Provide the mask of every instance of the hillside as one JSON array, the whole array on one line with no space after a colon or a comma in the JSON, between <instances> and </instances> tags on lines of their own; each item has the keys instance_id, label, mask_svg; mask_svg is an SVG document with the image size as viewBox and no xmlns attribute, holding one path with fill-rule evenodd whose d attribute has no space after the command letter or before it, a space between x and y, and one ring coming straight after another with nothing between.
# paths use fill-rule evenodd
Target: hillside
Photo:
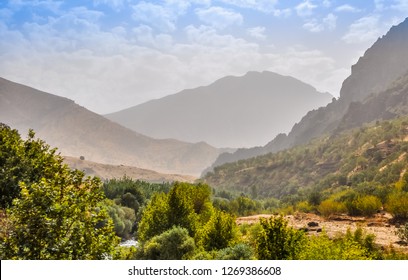
<instances>
[{"instance_id":1,"label":"hillside","mask_svg":"<svg viewBox=\"0 0 408 280\"><path fill-rule=\"evenodd\" d=\"M291 196L297 196L309 189L314 189L320 192L326 189L333 189L345 186L353 188L363 184L374 186L388 186L398 182L405 173L408 162L408 116L390 121L376 122L370 126L358 128L327 137L320 138L307 144L273 154L264 155L216 167L214 172L209 173L202 179L207 183L219 189L241 192L252 193L256 192L259 197L274 197L281 198Z\"/></svg>"},{"instance_id":2,"label":"hillside","mask_svg":"<svg viewBox=\"0 0 408 280\"><path fill-rule=\"evenodd\" d=\"M94 176L98 177L102 180L107 180L117 178L122 178L125 176L134 180L140 180L152 183L175 182L173 181L184 182L193 182L197 179L192 176L172 174L164 174L153 171L130 166L120 165L114 165L102 164L86 160L82 160L78 158L68 157L64 157L64 163L68 165L72 169L77 169L82 171L88 176Z\"/></svg>"},{"instance_id":3,"label":"hillside","mask_svg":"<svg viewBox=\"0 0 408 280\"><path fill-rule=\"evenodd\" d=\"M289 134L281 134L264 146L251 149L239 149L234 154L229 153L223 154L217 159L213 166L218 166L227 162L231 162L273 152L280 151L284 149L307 143L314 138L337 131L343 127L349 127L344 125L344 118L348 118L348 123L362 123L358 118L354 119L350 119L351 115L347 116L350 105L355 106L354 102L365 103L366 99L386 90L391 87L394 82L407 73L408 67L408 19L396 26L393 26L387 34L377 40L365 53L352 68L352 73L343 83L340 94L340 98L321 108L308 112L299 123L295 124ZM380 111L384 108L380 106L376 108L376 112L372 106L370 119L377 118L382 119L384 112Z\"/></svg>"},{"instance_id":4,"label":"hillside","mask_svg":"<svg viewBox=\"0 0 408 280\"><path fill-rule=\"evenodd\" d=\"M172 138L190 142L204 141L216 147L247 147L263 145L282 132L287 133L296 122L309 111L325 105L332 100L332 96L327 93L321 93L311 86L291 77L265 71L261 72L250 72L240 78L231 76L220 79L210 85L192 89L184 90L178 93L155 100L118 112L107 115L106 117L128 128L156 138Z\"/></svg>"},{"instance_id":5,"label":"hillside","mask_svg":"<svg viewBox=\"0 0 408 280\"><path fill-rule=\"evenodd\" d=\"M159 140L148 137L123 127L76 104L71 100L40 91L35 89L0 78L0 121L18 129L23 136L27 134L29 128L34 129L38 137L45 140L50 146L58 148L62 155L77 157L83 156L88 160L107 164L135 166L140 168L153 170L164 173L171 173L197 175L205 168L212 164L219 153L219 150L203 142L193 144L170 139Z\"/></svg>"}]
</instances>

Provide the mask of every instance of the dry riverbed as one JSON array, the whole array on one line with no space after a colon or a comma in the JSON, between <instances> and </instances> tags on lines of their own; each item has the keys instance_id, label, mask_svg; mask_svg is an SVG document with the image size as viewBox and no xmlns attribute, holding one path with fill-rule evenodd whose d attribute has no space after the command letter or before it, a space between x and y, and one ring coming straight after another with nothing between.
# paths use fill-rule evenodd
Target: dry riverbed
<instances>
[{"instance_id":1,"label":"dry riverbed","mask_svg":"<svg viewBox=\"0 0 408 280\"><path fill-rule=\"evenodd\" d=\"M316 234L323 230L328 233L329 236L333 236L346 233L348 229L354 230L360 227L367 233L371 233L375 235L375 243L381 246L386 247L392 246L396 249L402 250L408 253L408 246L401 244L399 239L395 232L399 225L396 223L392 223L392 217L387 213L380 213L370 218L360 217L352 217L344 215L335 216L328 218L324 218L315 214L305 213L295 213L297 214L285 216L291 226L300 229L306 229L309 234ZM273 215L264 214L237 218L237 223L240 224L246 223L250 224L258 222L260 218L267 218Z\"/></svg>"}]
</instances>

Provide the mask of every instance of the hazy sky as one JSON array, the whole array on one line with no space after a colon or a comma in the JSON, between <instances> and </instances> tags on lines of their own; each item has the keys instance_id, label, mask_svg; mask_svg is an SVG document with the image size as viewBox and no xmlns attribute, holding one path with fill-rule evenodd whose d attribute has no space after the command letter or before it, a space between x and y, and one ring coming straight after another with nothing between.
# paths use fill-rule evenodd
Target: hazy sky
<instances>
[{"instance_id":1,"label":"hazy sky","mask_svg":"<svg viewBox=\"0 0 408 280\"><path fill-rule=\"evenodd\" d=\"M0 76L55 94L73 99L79 104L99 113L112 112L185 89L209 84L225 75L242 75L251 70L268 70L295 77L312 85L321 91L327 91L338 97L342 81L349 75L351 65L355 63L360 55L392 26L404 20L408 15L408 0L367 0L353 1L331 0L220 0L189 1L181 0L146 1L119 0L67 1L33 0L1 0L0 5Z\"/></svg>"}]
</instances>

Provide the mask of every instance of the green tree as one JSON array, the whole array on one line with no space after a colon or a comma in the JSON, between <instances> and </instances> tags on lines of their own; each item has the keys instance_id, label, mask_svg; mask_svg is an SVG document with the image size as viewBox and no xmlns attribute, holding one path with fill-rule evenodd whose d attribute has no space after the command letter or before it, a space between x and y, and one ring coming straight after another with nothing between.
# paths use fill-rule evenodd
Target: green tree
<instances>
[{"instance_id":1,"label":"green tree","mask_svg":"<svg viewBox=\"0 0 408 280\"><path fill-rule=\"evenodd\" d=\"M273 259L277 260L296 259L300 252L305 241L305 237L303 232L288 226L288 221L281 216L275 217L273 216L268 219L262 218L260 221L261 228L256 239L256 253L259 259Z\"/></svg>"},{"instance_id":2,"label":"green tree","mask_svg":"<svg viewBox=\"0 0 408 280\"><path fill-rule=\"evenodd\" d=\"M118 242L113 229L113 224L106 211L103 204L105 198L101 188L99 178L84 178L84 173L77 171L71 171L67 168L63 168L61 173L54 174L53 180L43 178L37 183L28 184L22 183L20 198L14 200L13 204L8 213L11 227L2 241L4 258L11 259L103 259L110 256Z\"/></svg>"},{"instance_id":3,"label":"green tree","mask_svg":"<svg viewBox=\"0 0 408 280\"><path fill-rule=\"evenodd\" d=\"M29 184L35 182L39 182L42 178L51 179L63 169L63 158L56 154L56 149L52 149L43 141L39 139L35 139L35 133L30 129L27 140L22 140L17 130L12 129L8 126L0 123L0 208L6 208L11 206L13 199L19 197L20 193L20 183L23 182Z\"/></svg>"},{"instance_id":4,"label":"green tree","mask_svg":"<svg viewBox=\"0 0 408 280\"><path fill-rule=\"evenodd\" d=\"M182 184L175 184L168 194L168 199L169 211L167 212L169 224L171 226L179 226L187 229L190 235L194 236L196 231L197 213L195 212L193 196L189 192L190 185Z\"/></svg>"},{"instance_id":5,"label":"green tree","mask_svg":"<svg viewBox=\"0 0 408 280\"><path fill-rule=\"evenodd\" d=\"M203 227L200 233L201 237L201 243L205 250L209 251L214 250L218 250L226 248L233 245L237 240L238 229L235 221L234 217L229 214L219 210L215 210L207 224Z\"/></svg>"},{"instance_id":6,"label":"green tree","mask_svg":"<svg viewBox=\"0 0 408 280\"><path fill-rule=\"evenodd\" d=\"M188 230L180 227L173 227L173 228L161 234L154 237L150 240L144 244L143 248L138 253L137 258L141 259L158 260L176 260L187 259L192 256L196 248L195 243L193 238L189 236Z\"/></svg>"},{"instance_id":7,"label":"green tree","mask_svg":"<svg viewBox=\"0 0 408 280\"><path fill-rule=\"evenodd\" d=\"M115 204L113 202L109 202L107 208L108 212L113 221L116 235L120 237L124 240L132 238L133 229L136 219L136 217L133 209Z\"/></svg>"},{"instance_id":8,"label":"green tree","mask_svg":"<svg viewBox=\"0 0 408 280\"><path fill-rule=\"evenodd\" d=\"M139 241L144 242L150 239L155 236L160 234L172 227L169 224L168 216L169 208L167 195L163 193L156 193L143 211L142 218L139 224L137 235Z\"/></svg>"},{"instance_id":9,"label":"green tree","mask_svg":"<svg viewBox=\"0 0 408 280\"><path fill-rule=\"evenodd\" d=\"M212 207L210 198L211 190L207 185L194 185L186 183L180 183L176 182L167 194L162 193L154 195L144 210L142 216L138 229L138 239L143 242L170 229L174 226L182 227L188 230L190 236L194 237L196 233L198 225L206 223L210 218L212 211Z\"/></svg>"}]
</instances>

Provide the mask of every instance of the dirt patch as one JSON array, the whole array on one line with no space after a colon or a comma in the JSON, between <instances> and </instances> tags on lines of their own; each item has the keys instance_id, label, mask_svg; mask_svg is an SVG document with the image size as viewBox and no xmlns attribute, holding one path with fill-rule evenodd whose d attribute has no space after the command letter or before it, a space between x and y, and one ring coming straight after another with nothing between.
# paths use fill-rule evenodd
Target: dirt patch
<instances>
[{"instance_id":1,"label":"dirt patch","mask_svg":"<svg viewBox=\"0 0 408 280\"><path fill-rule=\"evenodd\" d=\"M391 215L387 213L380 213L370 218L360 217L352 217L344 215L336 216L326 219L318 215L307 213L295 213L297 214L285 216L291 226L298 229L303 229L309 233L307 234L317 234L324 230L329 236L333 237L340 234L345 234L348 229L354 230L360 227L367 233L375 235L375 243L381 246L386 247L392 246L397 249L408 252L408 246L404 246L399 243L400 240L395 233L397 227L391 223L392 219ZM273 215L263 214L237 218L237 224L250 224L257 223L260 218L268 218Z\"/></svg>"}]
</instances>

